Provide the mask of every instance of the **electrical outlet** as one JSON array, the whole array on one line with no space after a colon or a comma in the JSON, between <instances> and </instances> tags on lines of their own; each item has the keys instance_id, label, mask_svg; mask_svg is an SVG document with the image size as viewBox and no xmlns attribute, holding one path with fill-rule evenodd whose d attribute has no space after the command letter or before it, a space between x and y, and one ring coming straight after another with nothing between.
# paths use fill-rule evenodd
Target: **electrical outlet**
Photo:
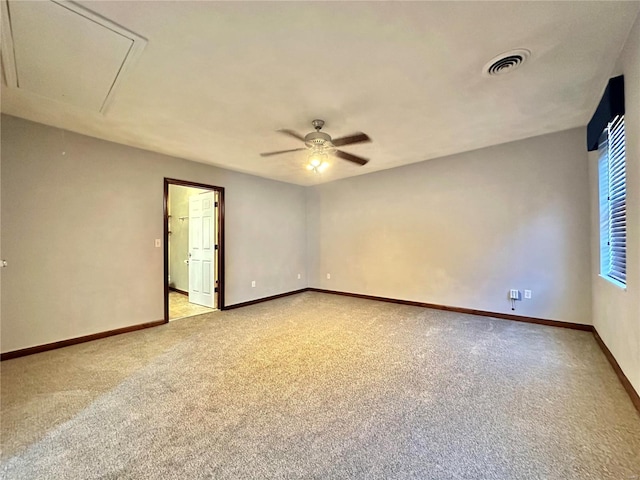
<instances>
[{"instance_id":1,"label":"electrical outlet","mask_svg":"<svg viewBox=\"0 0 640 480\"><path fill-rule=\"evenodd\" d=\"M302 274L298 273L297 278L300 279L301 279L301 275Z\"/></svg>"},{"instance_id":2,"label":"electrical outlet","mask_svg":"<svg viewBox=\"0 0 640 480\"><path fill-rule=\"evenodd\" d=\"M520 294L519 290L515 289L510 289L509 295L509 299L514 300L520 300Z\"/></svg>"},{"instance_id":3,"label":"electrical outlet","mask_svg":"<svg viewBox=\"0 0 640 480\"><path fill-rule=\"evenodd\" d=\"M256 282L255 280L251 282L251 286L254 287L256 287Z\"/></svg>"},{"instance_id":4,"label":"electrical outlet","mask_svg":"<svg viewBox=\"0 0 640 480\"><path fill-rule=\"evenodd\" d=\"M328 279L332 278L331 277L330 273L327 273L326 278Z\"/></svg>"},{"instance_id":5,"label":"electrical outlet","mask_svg":"<svg viewBox=\"0 0 640 480\"><path fill-rule=\"evenodd\" d=\"M532 297L532 291L530 290L524 290L524 298L527 299L531 299Z\"/></svg>"}]
</instances>

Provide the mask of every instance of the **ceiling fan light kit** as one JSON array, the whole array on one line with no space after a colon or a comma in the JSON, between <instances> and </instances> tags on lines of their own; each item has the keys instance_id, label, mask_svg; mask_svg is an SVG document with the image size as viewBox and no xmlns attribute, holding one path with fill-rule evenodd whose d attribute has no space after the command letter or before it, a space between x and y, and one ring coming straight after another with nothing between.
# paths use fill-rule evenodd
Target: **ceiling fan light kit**
<instances>
[{"instance_id":1,"label":"ceiling fan light kit","mask_svg":"<svg viewBox=\"0 0 640 480\"><path fill-rule=\"evenodd\" d=\"M332 154L339 158L355 163L362 166L368 163L368 159L339 150L336 147L372 141L365 133L358 132L348 136L334 139L326 133L320 131L324 125L325 121L318 119L311 121L315 131L303 136L294 131L286 129L282 129L278 131L302 141L306 144L306 148L301 148L271 152L261 153L263 157L298 151L307 149L311 151L306 169L319 173L328 167L327 159L329 154Z\"/></svg>"},{"instance_id":2,"label":"ceiling fan light kit","mask_svg":"<svg viewBox=\"0 0 640 480\"><path fill-rule=\"evenodd\" d=\"M306 169L319 173L325 170L329 165L327 161L328 155L322 148L317 148L308 158L309 162Z\"/></svg>"}]
</instances>

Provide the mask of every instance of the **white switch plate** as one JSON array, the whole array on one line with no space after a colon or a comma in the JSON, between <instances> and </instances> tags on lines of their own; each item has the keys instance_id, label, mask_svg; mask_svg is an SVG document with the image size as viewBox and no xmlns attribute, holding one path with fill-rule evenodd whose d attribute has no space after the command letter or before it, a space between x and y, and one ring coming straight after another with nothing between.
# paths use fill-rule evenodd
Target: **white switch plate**
<instances>
[{"instance_id":1,"label":"white switch plate","mask_svg":"<svg viewBox=\"0 0 640 480\"><path fill-rule=\"evenodd\" d=\"M251 284L252 287L256 287L256 281L252 281Z\"/></svg>"},{"instance_id":2,"label":"white switch plate","mask_svg":"<svg viewBox=\"0 0 640 480\"><path fill-rule=\"evenodd\" d=\"M300 272L297 276L298 279L301 279L301 275Z\"/></svg>"},{"instance_id":3,"label":"white switch plate","mask_svg":"<svg viewBox=\"0 0 640 480\"><path fill-rule=\"evenodd\" d=\"M331 278L330 272L329 274L328 272L326 278L329 279Z\"/></svg>"},{"instance_id":4,"label":"white switch plate","mask_svg":"<svg viewBox=\"0 0 640 480\"><path fill-rule=\"evenodd\" d=\"M530 290L524 290L524 298L527 299L531 299L532 297L532 291Z\"/></svg>"},{"instance_id":5,"label":"white switch plate","mask_svg":"<svg viewBox=\"0 0 640 480\"><path fill-rule=\"evenodd\" d=\"M155 239L155 247L159 248L160 246L161 248L161 239Z\"/></svg>"}]
</instances>

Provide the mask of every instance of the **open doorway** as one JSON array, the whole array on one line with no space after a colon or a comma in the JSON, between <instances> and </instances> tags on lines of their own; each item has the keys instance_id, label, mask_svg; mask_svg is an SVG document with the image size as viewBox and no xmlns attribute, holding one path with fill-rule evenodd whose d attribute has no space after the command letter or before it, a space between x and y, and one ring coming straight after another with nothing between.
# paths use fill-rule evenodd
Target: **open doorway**
<instances>
[{"instance_id":1,"label":"open doorway","mask_svg":"<svg viewBox=\"0 0 640 480\"><path fill-rule=\"evenodd\" d=\"M165 321L169 321L215 311L224 308L224 188L192 182L165 178L164 183L164 303Z\"/></svg>"}]
</instances>

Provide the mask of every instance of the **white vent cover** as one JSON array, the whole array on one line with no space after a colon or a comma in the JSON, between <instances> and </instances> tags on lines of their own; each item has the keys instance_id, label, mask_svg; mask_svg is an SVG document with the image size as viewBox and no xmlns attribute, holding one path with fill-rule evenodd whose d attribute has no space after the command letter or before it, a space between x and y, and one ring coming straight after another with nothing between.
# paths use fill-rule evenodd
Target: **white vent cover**
<instances>
[{"instance_id":1,"label":"white vent cover","mask_svg":"<svg viewBox=\"0 0 640 480\"><path fill-rule=\"evenodd\" d=\"M530 57L531 53L528 49L517 49L507 52L505 52L491 59L483 68L483 74L489 76L503 75L511 72L519 67Z\"/></svg>"},{"instance_id":2,"label":"white vent cover","mask_svg":"<svg viewBox=\"0 0 640 480\"><path fill-rule=\"evenodd\" d=\"M104 112L112 99L118 85L146 45L145 39L71 2L55 0L33 2L14 0L2 0L2 61L5 79L8 87L19 88L52 99L94 111Z\"/></svg>"}]
</instances>

